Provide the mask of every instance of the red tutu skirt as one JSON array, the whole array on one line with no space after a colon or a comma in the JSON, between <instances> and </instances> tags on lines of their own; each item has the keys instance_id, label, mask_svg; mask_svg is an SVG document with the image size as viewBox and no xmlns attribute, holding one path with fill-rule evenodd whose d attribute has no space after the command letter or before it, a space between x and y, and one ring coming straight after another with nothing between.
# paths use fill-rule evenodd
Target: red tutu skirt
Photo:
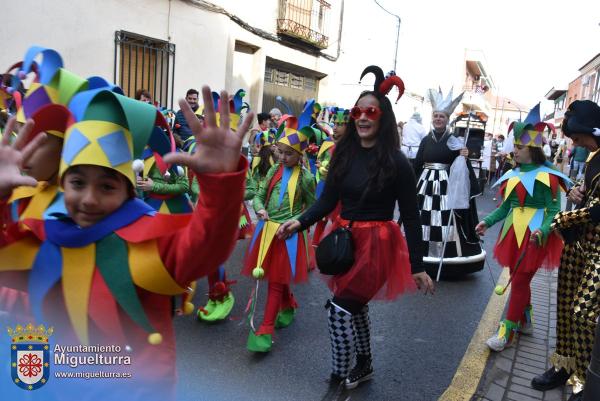
<instances>
[{"instance_id":1,"label":"red tutu skirt","mask_svg":"<svg viewBox=\"0 0 600 401\"><path fill-rule=\"evenodd\" d=\"M514 269L520 256L526 247L526 253L518 269L528 272L535 272L541 267L547 270L555 270L560 264L560 259L562 251L564 245L561 239L554 233L550 234L545 245L539 246L529 240L531 233L529 228L527 228L520 247L518 247L514 229L511 226L503 239L499 237L494 249L494 256L500 265Z\"/></svg>"},{"instance_id":2,"label":"red tutu skirt","mask_svg":"<svg viewBox=\"0 0 600 401\"><path fill-rule=\"evenodd\" d=\"M296 283L307 281L309 267L314 265L314 251L311 246L307 246L308 236L305 237L305 232L300 232L297 234L296 253L296 259L295 274L292 273L292 268L289 258L285 240L274 237L266 253L262 266L265 272L264 279L270 282L285 284ZM261 244L258 239L251 250L249 247L241 274L252 277L252 270L256 267Z\"/></svg>"},{"instance_id":3,"label":"red tutu skirt","mask_svg":"<svg viewBox=\"0 0 600 401\"><path fill-rule=\"evenodd\" d=\"M404 237L397 223L393 221L354 221L352 228L352 233L355 250L355 263L346 274L331 276L323 276L332 292L338 297L360 301L366 303L373 299L386 300L393 300L403 293L416 291L416 285L412 277L408 248ZM347 225L349 221L339 218L325 231L324 236L341 226Z\"/></svg>"},{"instance_id":4,"label":"red tutu skirt","mask_svg":"<svg viewBox=\"0 0 600 401\"><path fill-rule=\"evenodd\" d=\"M240 225L238 235L238 239L246 239L251 238L253 234L254 228L248 209L244 201L242 204L242 215L240 219Z\"/></svg>"},{"instance_id":5,"label":"red tutu skirt","mask_svg":"<svg viewBox=\"0 0 600 401\"><path fill-rule=\"evenodd\" d=\"M340 215L341 211L341 202L338 202L334 210L327 216L323 219L318 222L315 227L312 238L312 246L314 247L318 246L319 243L328 224L332 223L338 219Z\"/></svg>"}]
</instances>

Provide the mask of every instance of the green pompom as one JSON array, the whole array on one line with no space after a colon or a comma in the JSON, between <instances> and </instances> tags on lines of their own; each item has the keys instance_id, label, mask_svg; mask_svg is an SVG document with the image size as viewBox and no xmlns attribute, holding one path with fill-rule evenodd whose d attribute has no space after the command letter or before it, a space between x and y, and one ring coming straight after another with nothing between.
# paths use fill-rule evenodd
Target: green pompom
<instances>
[{"instance_id":1,"label":"green pompom","mask_svg":"<svg viewBox=\"0 0 600 401\"><path fill-rule=\"evenodd\" d=\"M261 279L263 278L265 273L263 268L261 267L256 267L252 270L252 274L253 278L257 279Z\"/></svg>"}]
</instances>

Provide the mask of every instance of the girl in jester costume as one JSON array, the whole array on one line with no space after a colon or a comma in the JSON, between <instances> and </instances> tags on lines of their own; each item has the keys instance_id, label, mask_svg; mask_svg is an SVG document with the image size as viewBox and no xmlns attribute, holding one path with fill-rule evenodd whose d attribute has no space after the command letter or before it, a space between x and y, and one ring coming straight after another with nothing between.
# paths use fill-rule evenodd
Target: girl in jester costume
<instances>
[{"instance_id":1,"label":"girl in jester costume","mask_svg":"<svg viewBox=\"0 0 600 401\"><path fill-rule=\"evenodd\" d=\"M257 150L257 155L253 156L251 164L248 173L244 201L252 201L271 167L275 164L273 158L272 146L275 142L275 134L269 131L265 131L263 132L258 132L254 139L254 145Z\"/></svg>"},{"instance_id":2,"label":"girl in jester costume","mask_svg":"<svg viewBox=\"0 0 600 401\"><path fill-rule=\"evenodd\" d=\"M281 134L277 142L280 156L279 163L273 166L260 186L253 202L259 221L249 247L242 274L251 276L258 280L263 279L268 280L268 289L267 300L262 324L256 330L253 323L253 317L256 306L256 290L254 293L250 320L251 328L247 342L247 349L256 352L268 352L271 348L274 329L286 327L291 324L298 305L290 289L290 284L307 281L309 265L313 259L312 249L308 244L308 232L303 230L285 241L274 236L281 224L298 216L315 201L315 181L310 171L300 165L309 137L314 135L314 130L310 127L313 101L306 102L304 110L299 119L289 116L284 120L278 130Z\"/></svg>"},{"instance_id":3,"label":"girl in jester costume","mask_svg":"<svg viewBox=\"0 0 600 401\"><path fill-rule=\"evenodd\" d=\"M188 177L183 168L179 166L168 166L163 159L164 154L176 151L175 141L170 129L165 130L157 126L152 133L149 142L142 155L143 167L137 177L137 186L142 192L143 200L159 212L169 214L192 213L192 205L188 195L189 187Z\"/></svg>"},{"instance_id":4,"label":"girl in jester costume","mask_svg":"<svg viewBox=\"0 0 600 401\"><path fill-rule=\"evenodd\" d=\"M324 189L329 166L335 147L345 133L347 125L350 119L349 110L337 107L333 107L332 119L333 125L333 135L322 143L317 160L318 173L316 179L317 179L316 194L317 199L320 197ZM341 210L341 206L339 204L332 213L317 223L313 235L312 244L315 248L320 241L327 224L336 220Z\"/></svg>"},{"instance_id":5,"label":"girl in jester costume","mask_svg":"<svg viewBox=\"0 0 600 401\"><path fill-rule=\"evenodd\" d=\"M497 334L487 340L486 344L494 351L500 351L514 344L517 333L528 334L533 333L530 283L538 268L543 267L550 269L558 267L563 244L559 237L550 231L550 225L555 214L560 211L560 189L565 190L570 183L569 178L554 168L546 159L542 150L543 142L543 132L546 128L554 133L554 127L550 124L539 122L539 118L533 117L538 109L534 108L525 122L513 122L509 128L514 134L514 156L518 166L504 174L494 185L499 186L503 201L499 207L476 226L477 234L482 235L490 227L504 219L504 224L494 249L494 254L500 265L510 268L512 287L507 314L501 323Z\"/></svg>"},{"instance_id":6,"label":"girl in jester costume","mask_svg":"<svg viewBox=\"0 0 600 401\"><path fill-rule=\"evenodd\" d=\"M63 68L62 58L55 50L38 47L30 47L22 61L13 65L9 70L19 70L12 78L10 86L4 89L15 94L17 89L23 86L22 82L29 74L33 74L33 81L22 100L17 96L16 123L25 124L28 117L36 124L28 123L26 129L28 133L25 142L31 141L39 137L45 140L34 147L34 151L23 170L24 174L38 181L35 187L24 186L15 188L5 202L0 203L0 211L4 222L2 229L4 238L19 237L19 222L28 218L41 219L43 213L59 195L57 176L64 134L70 114L66 106L75 94L92 87L103 87L117 91L121 90L98 77L86 80ZM19 315L28 316L28 303L26 292L0 287L0 310L9 311L15 318ZM7 128L7 132L11 133L16 125L14 120Z\"/></svg>"},{"instance_id":7,"label":"girl in jester costume","mask_svg":"<svg viewBox=\"0 0 600 401\"><path fill-rule=\"evenodd\" d=\"M207 277L208 285L208 300L205 306L197 308L197 316L199 320L210 323L226 319L230 314L235 302L235 298L230 286L236 282L228 279L223 263L218 269ZM236 131L241 119L241 114L244 110L249 111L249 105L243 101L245 94L244 89L239 89L231 98L227 104L231 121L232 130ZM244 202L241 202L239 224L238 239L247 239L252 235L253 227L250 215ZM213 106L219 117L221 112L221 102L220 96L217 92L212 92L212 98ZM184 314L192 306L185 302L190 302L193 293L189 293L184 300L183 309ZM192 143L190 147L190 153L194 153L197 145L196 143Z\"/></svg>"},{"instance_id":8,"label":"girl in jester costume","mask_svg":"<svg viewBox=\"0 0 600 401\"><path fill-rule=\"evenodd\" d=\"M55 212L43 220L25 218L23 237L0 248L0 275L4 284L18 286L24 282L29 294L32 311L38 320L60 329L60 343L105 344L129 346L134 375L129 383L102 389L104 398L120 388L128 387L127 399L174 399L175 377L175 343L171 317L171 296L183 293L186 284L214 271L228 256L234 244L247 162L240 154L242 139L250 124L245 121L234 134L229 128L230 119L228 110L221 114L218 128L208 86L202 89L206 106L207 126L202 128L187 104L181 100L180 105L192 130L199 139L196 154L174 153L164 157L165 162L185 165L196 173L202 192L197 208L190 215L170 215L158 214L135 196L135 175L131 163L141 155L155 126L164 126L164 118L154 107L105 90L81 92L69 104L73 117L66 132L59 173L60 182L64 190L64 204L51 206ZM5 139L0 146L0 192L5 193L20 185L36 185L36 180L20 175L20 162L29 156L36 141L24 147L22 140L10 146Z\"/></svg>"}]
</instances>

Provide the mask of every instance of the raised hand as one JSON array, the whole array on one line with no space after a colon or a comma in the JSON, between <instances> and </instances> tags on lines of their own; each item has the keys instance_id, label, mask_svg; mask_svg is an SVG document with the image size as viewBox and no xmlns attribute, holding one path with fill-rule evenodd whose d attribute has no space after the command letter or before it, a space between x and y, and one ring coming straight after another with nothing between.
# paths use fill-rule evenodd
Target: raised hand
<instances>
[{"instance_id":1,"label":"raised hand","mask_svg":"<svg viewBox=\"0 0 600 401\"><path fill-rule=\"evenodd\" d=\"M42 133L36 136L33 140L28 142L28 138L34 125L33 120L29 119L19 130L16 140L11 145L10 138L16 124L16 120L14 117L8 120L0 145L0 198L4 198L10 194L14 188L21 186L37 186L37 181L32 177L22 175L21 169L35 150L46 138L46 134Z\"/></svg>"},{"instance_id":2,"label":"raised hand","mask_svg":"<svg viewBox=\"0 0 600 401\"><path fill-rule=\"evenodd\" d=\"M211 91L208 86L203 86L202 91L204 105L205 127L184 99L180 100L179 104L188 124L196 139L196 152L192 155L184 152L170 153L164 156L165 162L185 165L197 173L226 173L236 171L241 153L242 141L254 117L253 111L247 114L237 132L232 131L230 127L229 96L225 90L221 92L219 101L220 115L219 127L217 124Z\"/></svg>"}]
</instances>

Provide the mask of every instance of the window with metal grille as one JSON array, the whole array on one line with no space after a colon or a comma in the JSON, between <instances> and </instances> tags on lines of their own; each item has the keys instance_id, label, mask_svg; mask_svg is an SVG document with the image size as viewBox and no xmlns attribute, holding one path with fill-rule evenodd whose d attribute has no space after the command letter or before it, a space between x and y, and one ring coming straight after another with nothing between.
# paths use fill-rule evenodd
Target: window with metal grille
<instances>
[{"instance_id":1,"label":"window with metal grille","mask_svg":"<svg viewBox=\"0 0 600 401\"><path fill-rule=\"evenodd\" d=\"M290 73L282 71L276 70L274 70L274 77L275 75L274 83L278 85L285 86L289 86L289 83Z\"/></svg>"},{"instance_id":2,"label":"window with metal grille","mask_svg":"<svg viewBox=\"0 0 600 401\"><path fill-rule=\"evenodd\" d=\"M134 97L136 92L143 89L149 91L152 96L152 100L162 106L173 108L173 94L175 63L175 44L124 31L115 31L115 40L114 80L123 90L127 96Z\"/></svg>"},{"instance_id":3,"label":"window with metal grille","mask_svg":"<svg viewBox=\"0 0 600 401\"><path fill-rule=\"evenodd\" d=\"M290 73L290 87L293 88L298 89L302 89L303 87L303 83L304 77L302 76L296 75L292 73Z\"/></svg>"}]
</instances>

